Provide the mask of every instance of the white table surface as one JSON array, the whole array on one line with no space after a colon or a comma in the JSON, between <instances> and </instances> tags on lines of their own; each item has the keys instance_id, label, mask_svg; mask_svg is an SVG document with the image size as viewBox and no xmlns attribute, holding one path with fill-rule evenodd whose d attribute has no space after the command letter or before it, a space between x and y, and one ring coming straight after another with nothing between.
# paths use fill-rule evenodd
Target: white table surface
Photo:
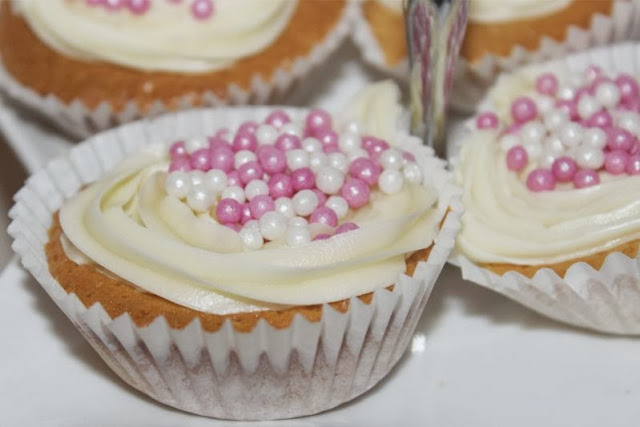
<instances>
[{"instance_id":1,"label":"white table surface","mask_svg":"<svg viewBox=\"0 0 640 427\"><path fill-rule=\"evenodd\" d=\"M327 413L285 422L257 423L269 426L387 426L393 423L409 426L635 426L640 422L640 339L608 336L568 327L544 318L495 293L462 280L457 269L448 266L439 280L415 333L411 347L399 364L383 382L362 397ZM0 275L0 335L4 340L0 354L0 426L220 426L228 423L187 414L157 403L129 387L113 374L34 280L18 266L14 259ZM323 71L312 73L315 91L297 91L292 98L293 105L339 106L363 84L381 77L352 59L354 46L346 44ZM8 142L28 169L34 170L68 146L65 140L20 111L0 102L0 125ZM18 166L1 185L6 190L23 178ZM0 171L7 177L8 168Z\"/></svg>"}]
</instances>

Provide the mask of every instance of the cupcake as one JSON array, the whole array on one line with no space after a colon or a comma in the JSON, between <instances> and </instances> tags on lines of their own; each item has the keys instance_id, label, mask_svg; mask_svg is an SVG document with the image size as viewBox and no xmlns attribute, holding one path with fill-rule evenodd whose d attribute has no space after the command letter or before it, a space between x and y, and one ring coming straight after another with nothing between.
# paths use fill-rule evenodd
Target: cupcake
<instances>
[{"instance_id":1,"label":"cupcake","mask_svg":"<svg viewBox=\"0 0 640 427\"><path fill-rule=\"evenodd\" d=\"M29 0L2 3L0 10L0 53L3 66L0 75L0 84L9 94L46 115L73 136L87 136L93 132L141 117L155 115L161 112L199 106L264 103L283 93L314 66L323 62L347 34L354 7L345 0L307 1L273 0L255 0L249 14L244 3L231 0L150 1L146 0L60 0L48 1Z\"/></svg>"},{"instance_id":2,"label":"cupcake","mask_svg":"<svg viewBox=\"0 0 640 427\"><path fill-rule=\"evenodd\" d=\"M589 1L573 0L522 0L502 1L497 8L495 0L471 0L466 33L461 47L459 64L456 71L455 90L452 102L453 107L463 111L471 111L474 104L468 100L478 101L493 82L500 71L512 70L519 65L559 57L570 52L579 51L594 46L637 38L638 34L635 25L639 13L636 0L593 0Z\"/></svg>"},{"instance_id":3,"label":"cupcake","mask_svg":"<svg viewBox=\"0 0 640 427\"><path fill-rule=\"evenodd\" d=\"M408 56L402 5L402 0L363 0L360 4L359 14L356 15L356 21L352 35L353 39L358 46L365 60L378 68L398 76L406 76L408 69Z\"/></svg>"},{"instance_id":4,"label":"cupcake","mask_svg":"<svg viewBox=\"0 0 640 427\"><path fill-rule=\"evenodd\" d=\"M164 404L194 413L225 419L275 419L306 415L330 409L365 392L382 379L402 356L441 268L452 250L460 216L459 194L443 164L430 150L399 129L398 89L389 82L366 88L339 116L321 110L234 108L185 112L131 124L99 134L71 150L68 157L51 162L17 194L10 231L21 260L114 371L126 382Z\"/></svg>"},{"instance_id":5,"label":"cupcake","mask_svg":"<svg viewBox=\"0 0 640 427\"><path fill-rule=\"evenodd\" d=\"M463 188L464 215L454 258L461 266L463 277L497 291L549 317L575 325L611 333L640 334L640 318L637 304L640 299L640 267L638 253L640 233L640 161L640 87L635 67L639 51L636 45L622 45L611 48L594 50L537 66L531 66L501 77L481 105L480 113L470 122L458 156L453 161L457 180Z\"/></svg>"}]
</instances>

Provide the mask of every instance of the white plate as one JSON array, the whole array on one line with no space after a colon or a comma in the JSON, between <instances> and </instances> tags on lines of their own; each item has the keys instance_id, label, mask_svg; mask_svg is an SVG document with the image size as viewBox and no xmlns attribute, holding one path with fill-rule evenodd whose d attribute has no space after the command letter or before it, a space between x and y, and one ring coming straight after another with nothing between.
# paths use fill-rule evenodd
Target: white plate
<instances>
[{"instance_id":1,"label":"white plate","mask_svg":"<svg viewBox=\"0 0 640 427\"><path fill-rule=\"evenodd\" d=\"M330 412L287 422L260 423L269 426L386 426L396 423L405 426L570 426L635 426L640 416L640 340L607 336L571 328L548 320L495 293L462 280L457 269L449 266L439 280L415 333L411 348L391 374L369 393ZM0 336L3 340L0 362L0 426L220 426L228 423L187 414L155 402L126 385L109 369L34 280L13 261L0 276ZM364 84L381 76L360 66L353 58L358 53L347 43L324 71L311 74L313 91L300 90L293 95L295 105L339 106ZM68 142L20 111L0 103L0 124L14 150L31 171L36 170L50 158L68 147Z\"/></svg>"}]
</instances>

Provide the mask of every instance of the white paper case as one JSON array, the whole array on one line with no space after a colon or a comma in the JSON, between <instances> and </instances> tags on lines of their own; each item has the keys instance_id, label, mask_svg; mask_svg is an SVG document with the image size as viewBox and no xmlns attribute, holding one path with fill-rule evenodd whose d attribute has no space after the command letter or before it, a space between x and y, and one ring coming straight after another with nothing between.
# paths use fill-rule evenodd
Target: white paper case
<instances>
[{"instance_id":1,"label":"white paper case","mask_svg":"<svg viewBox=\"0 0 640 427\"><path fill-rule=\"evenodd\" d=\"M640 38L640 0L614 0L610 16L598 14L593 17L589 28L583 29L574 25L568 26L565 40L559 42L546 36L542 39L539 48L535 51L530 51L521 46L515 46L508 57L501 57L493 55L485 55L479 63L471 64L460 57L457 63L454 74L454 86L451 99L451 107L458 111L470 112L475 108L476 104L484 95L486 91L494 82L500 72L511 71L524 64L533 63L560 57L574 52L578 52L593 47Z\"/></svg>"},{"instance_id":2,"label":"white paper case","mask_svg":"<svg viewBox=\"0 0 640 427\"><path fill-rule=\"evenodd\" d=\"M97 132L142 118L153 117L176 109L175 104L181 110L197 107L217 107L231 105L259 105L281 100L292 86L303 78L314 68L324 63L331 53L335 51L349 33L358 6L347 0L345 8L338 22L325 38L317 43L308 55L296 58L288 69L280 68L273 72L271 78L264 78L257 69L249 88L245 89L233 83L227 85L227 97L223 98L217 96L212 92L202 93L202 105L194 105L193 94L185 94L181 100L172 103L172 108L157 100L147 112L141 111L135 100L128 103L120 111L115 111L106 101L91 109L78 99L68 103L52 95L43 96L17 81L4 67L0 59L0 88L12 98L41 114L72 137L83 139Z\"/></svg>"},{"instance_id":3,"label":"white paper case","mask_svg":"<svg viewBox=\"0 0 640 427\"><path fill-rule=\"evenodd\" d=\"M51 161L45 169L31 177L15 197L16 203L9 213L12 221L8 231L14 239L13 249L20 255L22 262L114 371L129 384L163 403L191 412L220 418L239 419L264 419L285 418L310 414L331 408L355 397L372 387L395 365L405 349L436 280L453 247L461 213L460 194L440 160L430 157L423 162L430 172L425 179L440 190L438 209L450 210L435 241L427 262L419 262L413 278L401 274L392 291L385 289L375 291L370 305L351 297L350 308L341 314L326 303L323 307L321 321L311 322L297 314L289 327L278 330L261 320L251 333L236 332L229 321L216 333L204 332L198 318L182 330L169 327L164 317L159 317L147 327L137 327L127 313L112 320L99 303L87 309L76 296L67 294L49 273L44 247L54 212L82 186L95 180L129 153L151 142L170 141L203 134L212 134L220 127L234 128L246 120L265 118L271 109L246 107L188 111L130 124L97 135L72 149L68 156ZM288 109L290 115L302 114L302 110Z\"/></svg>"},{"instance_id":4,"label":"white paper case","mask_svg":"<svg viewBox=\"0 0 640 427\"><path fill-rule=\"evenodd\" d=\"M463 278L497 291L530 308L548 317L577 326L615 334L640 334L640 257L630 258L619 252L609 254L599 271L581 261L571 266L563 278L547 267L539 270L532 279L515 272L509 272L502 277L476 264L458 253L451 260L461 267ZM490 110L496 107L493 101L500 102L499 108L508 108L508 97L518 96L505 89L504 93L499 88L516 88L525 81L533 81L537 75L547 72L568 76L582 72L590 65L596 64L608 73L627 73L640 77L640 44L627 43L592 49L548 62L526 66L514 73L501 75L494 87L480 103L480 110ZM470 133L475 129L474 118L463 123L464 128L450 134L455 136L448 141L451 165L455 168L459 151Z\"/></svg>"}]
</instances>

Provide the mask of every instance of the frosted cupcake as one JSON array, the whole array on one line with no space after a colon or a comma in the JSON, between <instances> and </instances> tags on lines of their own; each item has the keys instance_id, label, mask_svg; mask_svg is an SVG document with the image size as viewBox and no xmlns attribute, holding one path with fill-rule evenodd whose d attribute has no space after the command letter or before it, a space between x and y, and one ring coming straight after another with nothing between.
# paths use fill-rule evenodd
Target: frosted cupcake
<instances>
[{"instance_id":1,"label":"frosted cupcake","mask_svg":"<svg viewBox=\"0 0 640 427\"><path fill-rule=\"evenodd\" d=\"M462 144L462 149L455 163L457 179L464 188L462 229L457 241L458 261L466 278L498 291L550 317L576 325L613 333L640 334L640 318L637 307L640 300L640 269L638 263L638 247L640 235L640 198L636 191L640 183L640 92L637 78L605 61L620 54L637 55L633 46L622 46L612 50L603 50L569 59L566 63L551 63L502 77L492 90ZM589 58L606 68L584 65Z\"/></svg>"},{"instance_id":2,"label":"frosted cupcake","mask_svg":"<svg viewBox=\"0 0 640 427\"><path fill-rule=\"evenodd\" d=\"M469 100L478 101L493 82L500 71L511 70L520 65L552 58L598 45L638 38L635 23L638 18L638 10L636 2L629 0L595 0L591 1L571 0L512 0L508 1L484 0L471 0L466 33L461 49L452 104L456 108L467 111L471 109Z\"/></svg>"},{"instance_id":3,"label":"frosted cupcake","mask_svg":"<svg viewBox=\"0 0 640 427\"><path fill-rule=\"evenodd\" d=\"M234 104L263 103L284 92L292 83L326 58L338 45L348 30L352 7L344 0L315 1L257 0L252 2L251 13L247 13L246 5L230 0L151 1L147 0L126 1L56 0L46 2L29 0L17 2L3 2L0 14L0 52L4 70L0 83L13 96L48 115L72 134L86 136L92 132L140 117L188 107Z\"/></svg>"},{"instance_id":4,"label":"frosted cupcake","mask_svg":"<svg viewBox=\"0 0 640 427\"><path fill-rule=\"evenodd\" d=\"M387 82L365 90L347 110L334 117L321 110L232 109L195 111L134 124L101 134L71 150L69 157L52 163L18 194L10 230L25 264L103 357L125 381L161 402L190 412L228 419L269 419L299 416L326 410L351 399L374 386L394 366L408 343L434 282L452 248L460 213L457 192L441 162L417 141L398 129L397 88Z\"/></svg>"}]
</instances>

